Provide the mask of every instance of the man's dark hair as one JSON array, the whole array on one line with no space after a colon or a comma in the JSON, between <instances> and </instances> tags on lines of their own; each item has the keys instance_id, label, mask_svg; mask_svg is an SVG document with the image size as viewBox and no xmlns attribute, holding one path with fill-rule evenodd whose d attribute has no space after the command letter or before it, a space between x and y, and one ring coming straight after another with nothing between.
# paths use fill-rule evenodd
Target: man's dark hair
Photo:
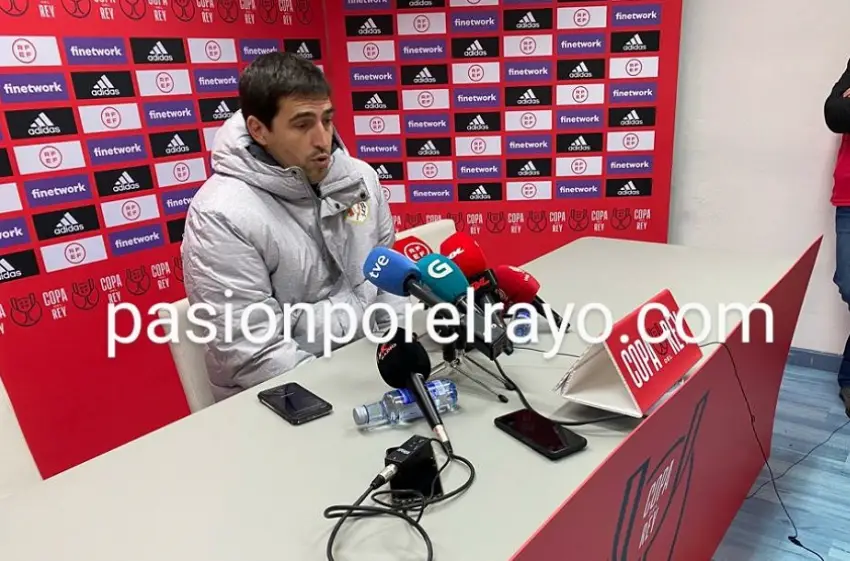
<instances>
[{"instance_id":1,"label":"man's dark hair","mask_svg":"<svg viewBox=\"0 0 850 561\"><path fill-rule=\"evenodd\" d=\"M310 98L331 98L331 88L322 71L311 62L296 54L285 52L271 52L258 57L242 72L239 84L239 92L241 111L245 119L252 115L271 130L273 120L278 111L278 103L281 98L291 97Z\"/></svg>"}]
</instances>

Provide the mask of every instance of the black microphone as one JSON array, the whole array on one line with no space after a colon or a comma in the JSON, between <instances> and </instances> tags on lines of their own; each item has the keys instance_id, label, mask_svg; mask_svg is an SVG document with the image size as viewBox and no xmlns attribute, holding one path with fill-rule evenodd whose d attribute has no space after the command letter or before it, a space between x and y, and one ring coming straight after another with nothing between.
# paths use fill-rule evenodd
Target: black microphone
<instances>
[{"instance_id":1,"label":"black microphone","mask_svg":"<svg viewBox=\"0 0 850 561\"><path fill-rule=\"evenodd\" d=\"M453 452L452 446L445 428L430 393L424 385L431 373L431 363L429 355L423 346L414 337L412 342L406 341L406 333L404 329L399 328L391 341L378 345L376 356L377 365L381 376L388 385L397 389L407 389L411 392L430 427L449 455Z\"/></svg>"}]
</instances>

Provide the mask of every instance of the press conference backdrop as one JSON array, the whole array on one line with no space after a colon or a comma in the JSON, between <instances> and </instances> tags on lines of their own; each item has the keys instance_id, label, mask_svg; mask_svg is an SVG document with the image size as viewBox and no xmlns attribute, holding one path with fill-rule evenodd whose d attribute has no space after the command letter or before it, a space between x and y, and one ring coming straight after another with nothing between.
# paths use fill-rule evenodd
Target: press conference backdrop
<instances>
[{"instance_id":1,"label":"press conference backdrop","mask_svg":"<svg viewBox=\"0 0 850 561\"><path fill-rule=\"evenodd\" d=\"M501 0L343 0L322 5L314 0L40 0L0 0L0 342L0 373L40 473L47 478L189 413L167 346L148 342L144 332L154 315L143 315L143 330L136 344L118 346L115 359L107 354L107 303L129 302L145 312L154 304L184 297L179 249L185 212L194 193L210 172L208 153L216 128L238 108L237 73L259 54L273 50L293 51L322 65L332 83L340 133L350 151L376 167L399 230L447 216L478 239L494 264L523 262L586 234L666 242L681 6L679 0L533 2ZM123 314L116 331L129 334L129 314Z\"/></svg>"},{"instance_id":2,"label":"press conference backdrop","mask_svg":"<svg viewBox=\"0 0 850 561\"><path fill-rule=\"evenodd\" d=\"M119 347L115 359L107 358L107 303L132 302L145 313L150 305L184 297L179 249L185 213L193 194L209 174L208 149L218 126L238 108L238 72L261 53L273 50L293 51L322 65L325 29L320 2L279 0L0 0L0 176L0 374L41 474L46 478L189 413L167 345L150 344L143 333L137 344Z\"/></svg>"},{"instance_id":3,"label":"press conference backdrop","mask_svg":"<svg viewBox=\"0 0 850 561\"><path fill-rule=\"evenodd\" d=\"M340 104L350 105L351 112L337 119L344 138L354 138L352 150L376 168L394 210L397 228L408 228L443 216L453 218L458 229L475 235L489 256L510 264L534 258L581 236L592 235L666 242L667 234L682 1L564 0L385 0L342 0L326 4L330 36L346 39L330 42L331 73Z\"/></svg>"}]
</instances>

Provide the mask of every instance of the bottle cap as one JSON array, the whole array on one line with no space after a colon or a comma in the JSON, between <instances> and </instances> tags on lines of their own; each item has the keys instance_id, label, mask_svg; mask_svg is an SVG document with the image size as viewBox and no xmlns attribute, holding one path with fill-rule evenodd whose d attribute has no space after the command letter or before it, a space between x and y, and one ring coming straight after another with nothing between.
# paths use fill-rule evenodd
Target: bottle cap
<instances>
[{"instance_id":1,"label":"bottle cap","mask_svg":"<svg viewBox=\"0 0 850 561\"><path fill-rule=\"evenodd\" d=\"M369 414L367 408L362 405L361 406L355 407L352 412L354 421L356 425L361 426L367 424L369 420Z\"/></svg>"}]
</instances>

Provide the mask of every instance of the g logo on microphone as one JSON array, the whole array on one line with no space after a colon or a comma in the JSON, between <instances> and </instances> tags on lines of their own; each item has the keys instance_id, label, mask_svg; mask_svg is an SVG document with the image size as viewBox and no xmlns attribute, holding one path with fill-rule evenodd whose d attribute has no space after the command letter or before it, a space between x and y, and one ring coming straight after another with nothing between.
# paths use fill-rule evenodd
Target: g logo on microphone
<instances>
[{"instance_id":1,"label":"g logo on microphone","mask_svg":"<svg viewBox=\"0 0 850 561\"><path fill-rule=\"evenodd\" d=\"M447 262L436 259L427 265L427 272L431 278L442 279L452 274L453 270Z\"/></svg>"}]
</instances>

